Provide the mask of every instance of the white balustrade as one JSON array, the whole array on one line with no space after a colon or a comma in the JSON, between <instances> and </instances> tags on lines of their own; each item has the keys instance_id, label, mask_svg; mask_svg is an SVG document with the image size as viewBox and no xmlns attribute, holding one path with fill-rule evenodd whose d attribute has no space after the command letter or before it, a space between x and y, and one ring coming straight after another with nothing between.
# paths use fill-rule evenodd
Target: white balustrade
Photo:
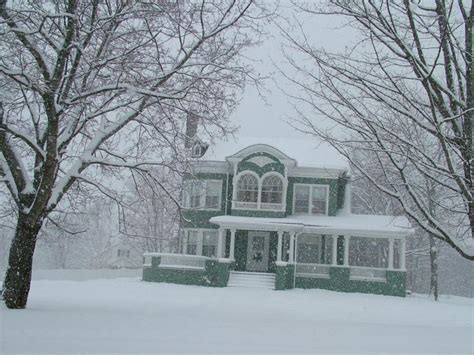
<instances>
[{"instance_id":1,"label":"white balustrade","mask_svg":"<svg viewBox=\"0 0 474 355\"><path fill-rule=\"evenodd\" d=\"M382 268L362 267L350 266L350 280L357 280L378 281L386 281L386 269Z\"/></svg>"},{"instance_id":2,"label":"white balustrade","mask_svg":"<svg viewBox=\"0 0 474 355\"><path fill-rule=\"evenodd\" d=\"M145 259L144 266L151 266L151 258L155 256L156 257L160 257L161 261L158 267L161 268L190 269L203 270L205 269L206 261L210 259L209 257L193 255L181 254L155 253L146 253L144 255Z\"/></svg>"},{"instance_id":3,"label":"white balustrade","mask_svg":"<svg viewBox=\"0 0 474 355\"><path fill-rule=\"evenodd\" d=\"M330 265L323 264L301 263L297 263L296 266L296 275L299 276L303 277L324 278L329 278L330 276Z\"/></svg>"},{"instance_id":4,"label":"white balustrade","mask_svg":"<svg viewBox=\"0 0 474 355\"><path fill-rule=\"evenodd\" d=\"M261 203L260 205L260 209L263 210L281 211L283 210L283 204L279 203Z\"/></svg>"}]
</instances>

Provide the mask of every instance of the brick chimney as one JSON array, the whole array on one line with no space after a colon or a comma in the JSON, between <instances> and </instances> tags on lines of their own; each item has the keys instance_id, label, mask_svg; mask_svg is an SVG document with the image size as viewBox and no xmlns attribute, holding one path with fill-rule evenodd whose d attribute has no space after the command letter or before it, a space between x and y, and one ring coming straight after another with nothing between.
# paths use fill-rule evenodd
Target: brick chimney
<instances>
[{"instance_id":1,"label":"brick chimney","mask_svg":"<svg viewBox=\"0 0 474 355\"><path fill-rule=\"evenodd\" d=\"M194 142L193 141L196 136L199 121L199 117L196 114L189 112L187 114L186 124L185 141L185 148L190 148L192 147Z\"/></svg>"}]
</instances>

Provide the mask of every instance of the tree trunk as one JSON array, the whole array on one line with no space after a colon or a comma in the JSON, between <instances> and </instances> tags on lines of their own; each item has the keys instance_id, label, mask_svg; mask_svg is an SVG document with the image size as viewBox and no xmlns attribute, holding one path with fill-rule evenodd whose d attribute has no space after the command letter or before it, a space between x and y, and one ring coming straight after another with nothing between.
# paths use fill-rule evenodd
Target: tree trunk
<instances>
[{"instance_id":1,"label":"tree trunk","mask_svg":"<svg viewBox=\"0 0 474 355\"><path fill-rule=\"evenodd\" d=\"M438 299L438 248L436 244L435 238L431 235L429 236L430 246L430 264L431 268L430 291L430 296L432 293L436 302Z\"/></svg>"},{"instance_id":2,"label":"tree trunk","mask_svg":"<svg viewBox=\"0 0 474 355\"><path fill-rule=\"evenodd\" d=\"M31 281L33 255L36 243L36 238L41 226L41 219L36 219L24 214L20 213L14 237L10 248L8 266L3 287L3 296L6 306L11 309L22 309L26 307Z\"/></svg>"}]
</instances>

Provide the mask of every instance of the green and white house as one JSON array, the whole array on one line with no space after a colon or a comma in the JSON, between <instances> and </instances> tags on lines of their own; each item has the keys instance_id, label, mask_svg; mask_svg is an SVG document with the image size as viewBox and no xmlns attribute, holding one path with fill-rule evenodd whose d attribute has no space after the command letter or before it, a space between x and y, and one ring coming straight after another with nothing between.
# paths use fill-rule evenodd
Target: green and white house
<instances>
[{"instance_id":1,"label":"green and white house","mask_svg":"<svg viewBox=\"0 0 474 355\"><path fill-rule=\"evenodd\" d=\"M252 144L219 160L197 144L192 148L196 158L191 172L186 176L182 195L184 210L181 223L180 254L145 253L143 280L219 287L232 286L262 286L280 290L295 288L317 288L349 292L359 292L402 296L406 296L405 237L412 232L405 217L351 214L350 181L347 167L332 167L300 166L294 156L289 156L275 147L267 144Z\"/></svg>"}]
</instances>

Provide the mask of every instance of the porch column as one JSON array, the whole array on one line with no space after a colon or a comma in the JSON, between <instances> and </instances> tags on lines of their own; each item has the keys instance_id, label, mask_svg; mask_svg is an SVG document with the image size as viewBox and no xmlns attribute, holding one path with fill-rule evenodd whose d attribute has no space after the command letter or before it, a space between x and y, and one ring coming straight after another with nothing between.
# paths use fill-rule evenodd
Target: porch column
<instances>
[{"instance_id":1,"label":"porch column","mask_svg":"<svg viewBox=\"0 0 474 355\"><path fill-rule=\"evenodd\" d=\"M289 255L289 259L288 262L290 263L294 263L294 246L295 236L295 232L291 232L290 235Z\"/></svg>"},{"instance_id":2,"label":"porch column","mask_svg":"<svg viewBox=\"0 0 474 355\"><path fill-rule=\"evenodd\" d=\"M335 266L337 265L337 244L338 236L336 235L332 235L332 265Z\"/></svg>"},{"instance_id":3,"label":"porch column","mask_svg":"<svg viewBox=\"0 0 474 355\"><path fill-rule=\"evenodd\" d=\"M277 261L280 262L282 261L282 243L283 231L278 231L278 239L277 256Z\"/></svg>"},{"instance_id":4,"label":"porch column","mask_svg":"<svg viewBox=\"0 0 474 355\"><path fill-rule=\"evenodd\" d=\"M388 262L388 269L391 270L393 269L394 263L394 240L395 239L391 238L389 240L389 245Z\"/></svg>"},{"instance_id":5,"label":"porch column","mask_svg":"<svg viewBox=\"0 0 474 355\"><path fill-rule=\"evenodd\" d=\"M230 240L230 244L229 259L234 260L235 260L234 256L235 244L235 235L236 231L235 229L231 229Z\"/></svg>"},{"instance_id":6,"label":"porch column","mask_svg":"<svg viewBox=\"0 0 474 355\"><path fill-rule=\"evenodd\" d=\"M344 266L349 266L349 249L350 237L349 235L345 235L344 238Z\"/></svg>"},{"instance_id":7,"label":"porch column","mask_svg":"<svg viewBox=\"0 0 474 355\"><path fill-rule=\"evenodd\" d=\"M217 251L217 258L222 258L223 256L223 241L225 229L223 228L219 228L218 232Z\"/></svg>"},{"instance_id":8,"label":"porch column","mask_svg":"<svg viewBox=\"0 0 474 355\"><path fill-rule=\"evenodd\" d=\"M400 268L401 270L405 270L406 268L405 254L406 250L406 241L403 237L403 239L400 239L399 248L400 263L399 261Z\"/></svg>"}]
</instances>

